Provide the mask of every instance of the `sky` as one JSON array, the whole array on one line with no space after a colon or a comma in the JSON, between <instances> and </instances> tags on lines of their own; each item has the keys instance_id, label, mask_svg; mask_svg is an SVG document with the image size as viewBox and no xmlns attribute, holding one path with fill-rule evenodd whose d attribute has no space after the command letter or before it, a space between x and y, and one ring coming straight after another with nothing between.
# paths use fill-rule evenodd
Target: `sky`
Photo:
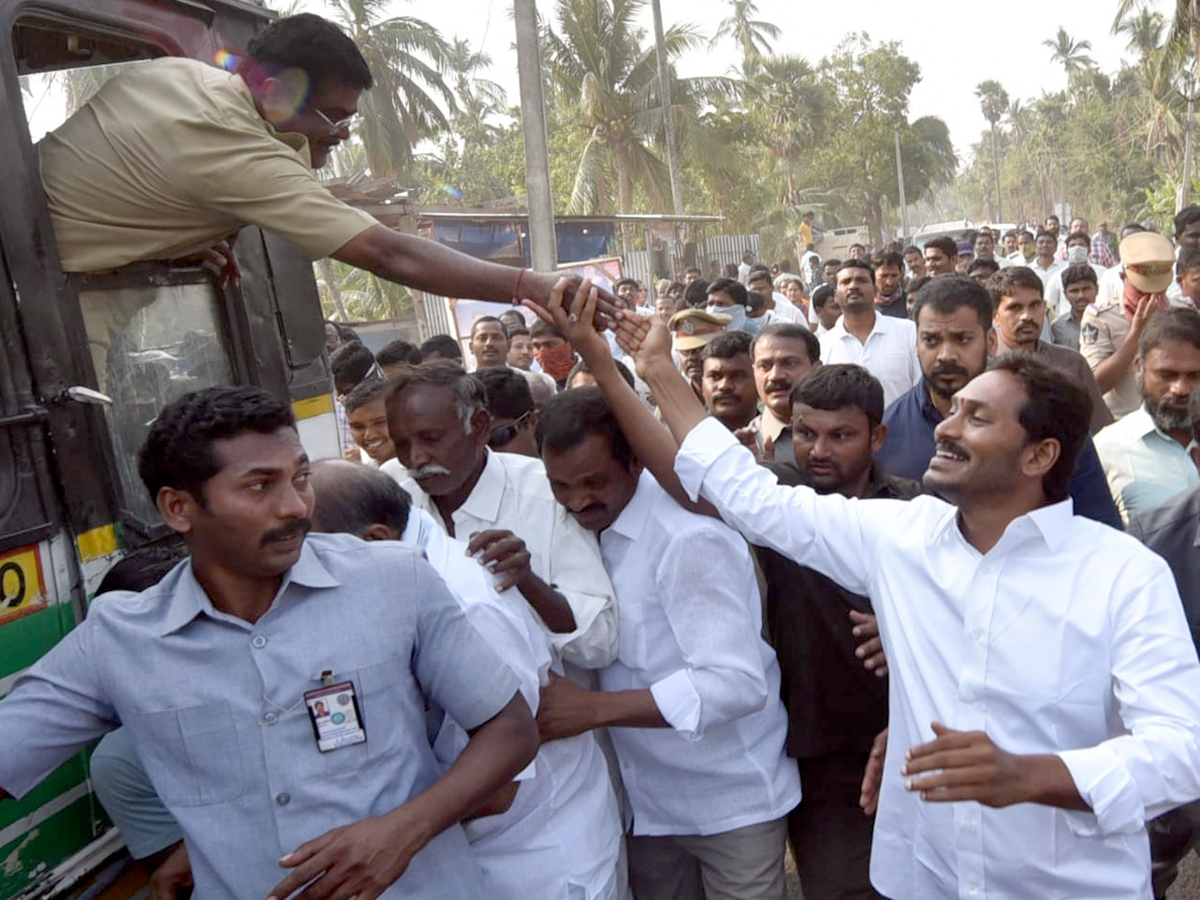
<instances>
[{"instance_id":1,"label":"sky","mask_svg":"<svg viewBox=\"0 0 1200 900\"><path fill-rule=\"evenodd\" d=\"M899 40L904 53L921 66L923 79L911 94L911 118L934 114L945 120L962 159L986 125L973 90L981 80L999 80L1012 98L1026 99L1066 87L1063 68L1050 63L1050 50L1041 44L1063 26L1077 39L1091 42L1093 58L1104 71L1115 71L1124 53L1125 40L1110 33L1117 0L1044 0L1040 3L1010 4L1003 12L989 13L975 3L966 6L915 4L898 0L859 0L847 8L836 2L815 3L792 0L757 0L760 18L774 23L784 32L775 46L776 52L798 53L814 64L852 32L866 32L874 41ZM489 76L506 88L513 103L518 99L511 0L456 0L441 2L392 0L393 13L424 18L448 36L462 37L490 54L494 64ZM689 22L710 36L730 9L727 0L661 0L665 24ZM728 74L728 63L739 55L727 39L712 52L706 48L681 58L678 68L682 76ZM553 15L553 0L537 0L540 15ZM653 34L649 7L644 15L646 35ZM320 13L320 0L308 0L309 9Z\"/></svg>"}]
</instances>

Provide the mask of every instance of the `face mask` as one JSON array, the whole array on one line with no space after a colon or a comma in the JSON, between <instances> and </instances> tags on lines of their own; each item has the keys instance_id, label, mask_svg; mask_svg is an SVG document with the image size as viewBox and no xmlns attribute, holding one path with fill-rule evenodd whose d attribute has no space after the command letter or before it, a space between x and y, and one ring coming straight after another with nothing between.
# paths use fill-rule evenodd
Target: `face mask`
<instances>
[{"instance_id":1,"label":"face mask","mask_svg":"<svg viewBox=\"0 0 1200 900\"><path fill-rule=\"evenodd\" d=\"M723 307L709 304L706 308L708 313L712 314L728 316L732 318L732 322L725 329L730 332L741 331L744 325L746 316L745 306L736 303L732 306L728 307Z\"/></svg>"},{"instance_id":2,"label":"face mask","mask_svg":"<svg viewBox=\"0 0 1200 900\"><path fill-rule=\"evenodd\" d=\"M572 347L568 342L549 349L536 351L535 356L543 371L557 382L563 381L567 376L575 363L575 355Z\"/></svg>"},{"instance_id":3,"label":"face mask","mask_svg":"<svg viewBox=\"0 0 1200 900\"><path fill-rule=\"evenodd\" d=\"M1068 249L1067 259L1070 264L1078 264L1087 262L1089 253L1089 248L1081 246L1073 246Z\"/></svg>"}]
</instances>

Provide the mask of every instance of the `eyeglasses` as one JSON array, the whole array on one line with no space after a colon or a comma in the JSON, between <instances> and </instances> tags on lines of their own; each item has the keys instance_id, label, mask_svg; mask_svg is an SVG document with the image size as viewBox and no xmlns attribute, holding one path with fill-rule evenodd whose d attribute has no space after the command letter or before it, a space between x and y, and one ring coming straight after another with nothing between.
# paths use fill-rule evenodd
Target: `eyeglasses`
<instances>
[{"instance_id":1,"label":"eyeglasses","mask_svg":"<svg viewBox=\"0 0 1200 900\"><path fill-rule=\"evenodd\" d=\"M363 117L357 113L335 121L319 109L315 107L310 107L313 112L329 125L333 133L337 133L345 129L353 131L361 122Z\"/></svg>"},{"instance_id":2,"label":"eyeglasses","mask_svg":"<svg viewBox=\"0 0 1200 900\"><path fill-rule=\"evenodd\" d=\"M494 449L506 446L514 440L525 422L534 411L529 410L509 423L491 430L488 440L488 446Z\"/></svg>"}]
</instances>

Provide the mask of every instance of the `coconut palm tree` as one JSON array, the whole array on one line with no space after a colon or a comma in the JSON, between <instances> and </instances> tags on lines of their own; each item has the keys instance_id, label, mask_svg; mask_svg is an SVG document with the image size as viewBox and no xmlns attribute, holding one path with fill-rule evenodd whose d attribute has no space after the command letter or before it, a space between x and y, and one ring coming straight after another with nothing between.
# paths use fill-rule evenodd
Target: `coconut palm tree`
<instances>
[{"instance_id":1,"label":"coconut palm tree","mask_svg":"<svg viewBox=\"0 0 1200 900\"><path fill-rule=\"evenodd\" d=\"M1001 221L1003 217L1002 203L1000 199L999 168L996 140L996 126L1009 107L1009 97L1001 84L993 80L987 80L977 85L975 92L981 103L981 112L989 124L994 188L996 200L996 211L993 216L989 211L989 217L994 221Z\"/></svg>"},{"instance_id":2,"label":"coconut palm tree","mask_svg":"<svg viewBox=\"0 0 1200 900\"><path fill-rule=\"evenodd\" d=\"M1075 41L1064 28L1060 26L1054 39L1043 40L1043 45L1052 50L1051 61L1063 66L1068 78L1068 84L1073 84L1079 74L1095 65L1094 61L1087 53L1092 49L1089 41Z\"/></svg>"},{"instance_id":3,"label":"coconut palm tree","mask_svg":"<svg viewBox=\"0 0 1200 900\"><path fill-rule=\"evenodd\" d=\"M719 23L715 34L709 44L710 48L724 37L732 38L742 52L742 74L748 77L762 58L771 55L771 42L779 39L783 33L780 28L768 21L754 18L759 12L755 0L727 0L732 9L731 14Z\"/></svg>"},{"instance_id":4,"label":"coconut palm tree","mask_svg":"<svg viewBox=\"0 0 1200 900\"><path fill-rule=\"evenodd\" d=\"M383 17L391 4L387 0L328 0L328 8L334 18L356 43L374 74L375 86L365 94L360 105L363 121L360 136L366 148L368 165L373 175L402 175L412 163L413 147L423 138L449 127L447 112L456 109L453 92L444 79L451 48L435 27L422 20L407 16Z\"/></svg>"},{"instance_id":5,"label":"coconut palm tree","mask_svg":"<svg viewBox=\"0 0 1200 900\"><path fill-rule=\"evenodd\" d=\"M543 39L549 95L559 105L565 121L585 134L568 209L570 213L587 214L609 211L614 190L610 174L615 174L615 192L618 212L632 212L635 189L640 188L658 210L670 209L669 182L665 164L653 148L662 130L663 119L654 46L643 44L644 34L636 25L646 0L558 0L555 12L557 27L545 27ZM686 143L686 127L695 117L695 96L699 81L675 81L671 84L672 113L680 128L681 143ZM700 44L700 36L691 26L671 26L664 35L669 58Z\"/></svg>"},{"instance_id":6,"label":"coconut palm tree","mask_svg":"<svg viewBox=\"0 0 1200 900\"><path fill-rule=\"evenodd\" d=\"M480 146L495 137L499 130L493 120L505 111L506 95L504 90L497 82L481 77L480 73L491 66L492 58L482 51L473 50L467 41L456 37L450 47L446 62L448 72L452 75L457 108L453 124L453 132L465 145Z\"/></svg>"},{"instance_id":7,"label":"coconut palm tree","mask_svg":"<svg viewBox=\"0 0 1200 900\"><path fill-rule=\"evenodd\" d=\"M1113 33L1127 37L1127 50L1137 55L1140 64L1145 67L1160 46L1165 32L1165 22L1161 13L1147 8L1142 8L1134 12L1132 11L1114 24Z\"/></svg>"},{"instance_id":8,"label":"coconut palm tree","mask_svg":"<svg viewBox=\"0 0 1200 900\"><path fill-rule=\"evenodd\" d=\"M1166 32L1161 41L1161 51L1156 72L1156 80L1160 83L1170 82L1181 72L1186 70L1195 56L1200 45L1200 3L1195 0L1172 0L1165 21ZM1114 33L1120 33L1122 23L1132 14L1140 13L1145 8L1145 0L1118 0L1113 26Z\"/></svg>"}]
</instances>

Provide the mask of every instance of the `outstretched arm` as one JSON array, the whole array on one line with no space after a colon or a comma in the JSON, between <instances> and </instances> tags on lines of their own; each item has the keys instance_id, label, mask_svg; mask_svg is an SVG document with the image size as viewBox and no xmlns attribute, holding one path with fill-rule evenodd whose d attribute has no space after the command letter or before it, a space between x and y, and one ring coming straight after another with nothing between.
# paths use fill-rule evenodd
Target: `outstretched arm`
<instances>
[{"instance_id":1,"label":"outstretched arm","mask_svg":"<svg viewBox=\"0 0 1200 900\"><path fill-rule=\"evenodd\" d=\"M569 273L543 273L504 266L476 259L431 240L398 232L381 225L375 225L362 231L332 254L335 259L372 272L381 277L417 289L450 297L509 302L522 299L530 299L544 308L549 302L552 288L561 277L574 286L581 282L580 276ZM600 291L599 307L602 316L611 317L620 304L608 291Z\"/></svg>"},{"instance_id":2,"label":"outstretched arm","mask_svg":"<svg viewBox=\"0 0 1200 900\"><path fill-rule=\"evenodd\" d=\"M584 360L606 397L634 453L675 500L689 509L714 514L708 503L694 503L687 496L674 471L674 462L679 443L655 418L642 400L618 372L607 342L594 325L599 296L597 290L586 280L574 288L566 279L560 279L553 287L548 305L527 303L537 314L562 330L575 350ZM690 387L680 380L690 396L695 400ZM658 389L654 386L653 392L661 407ZM672 368L668 337L667 359ZM707 414L697 402L702 418Z\"/></svg>"}]
</instances>

